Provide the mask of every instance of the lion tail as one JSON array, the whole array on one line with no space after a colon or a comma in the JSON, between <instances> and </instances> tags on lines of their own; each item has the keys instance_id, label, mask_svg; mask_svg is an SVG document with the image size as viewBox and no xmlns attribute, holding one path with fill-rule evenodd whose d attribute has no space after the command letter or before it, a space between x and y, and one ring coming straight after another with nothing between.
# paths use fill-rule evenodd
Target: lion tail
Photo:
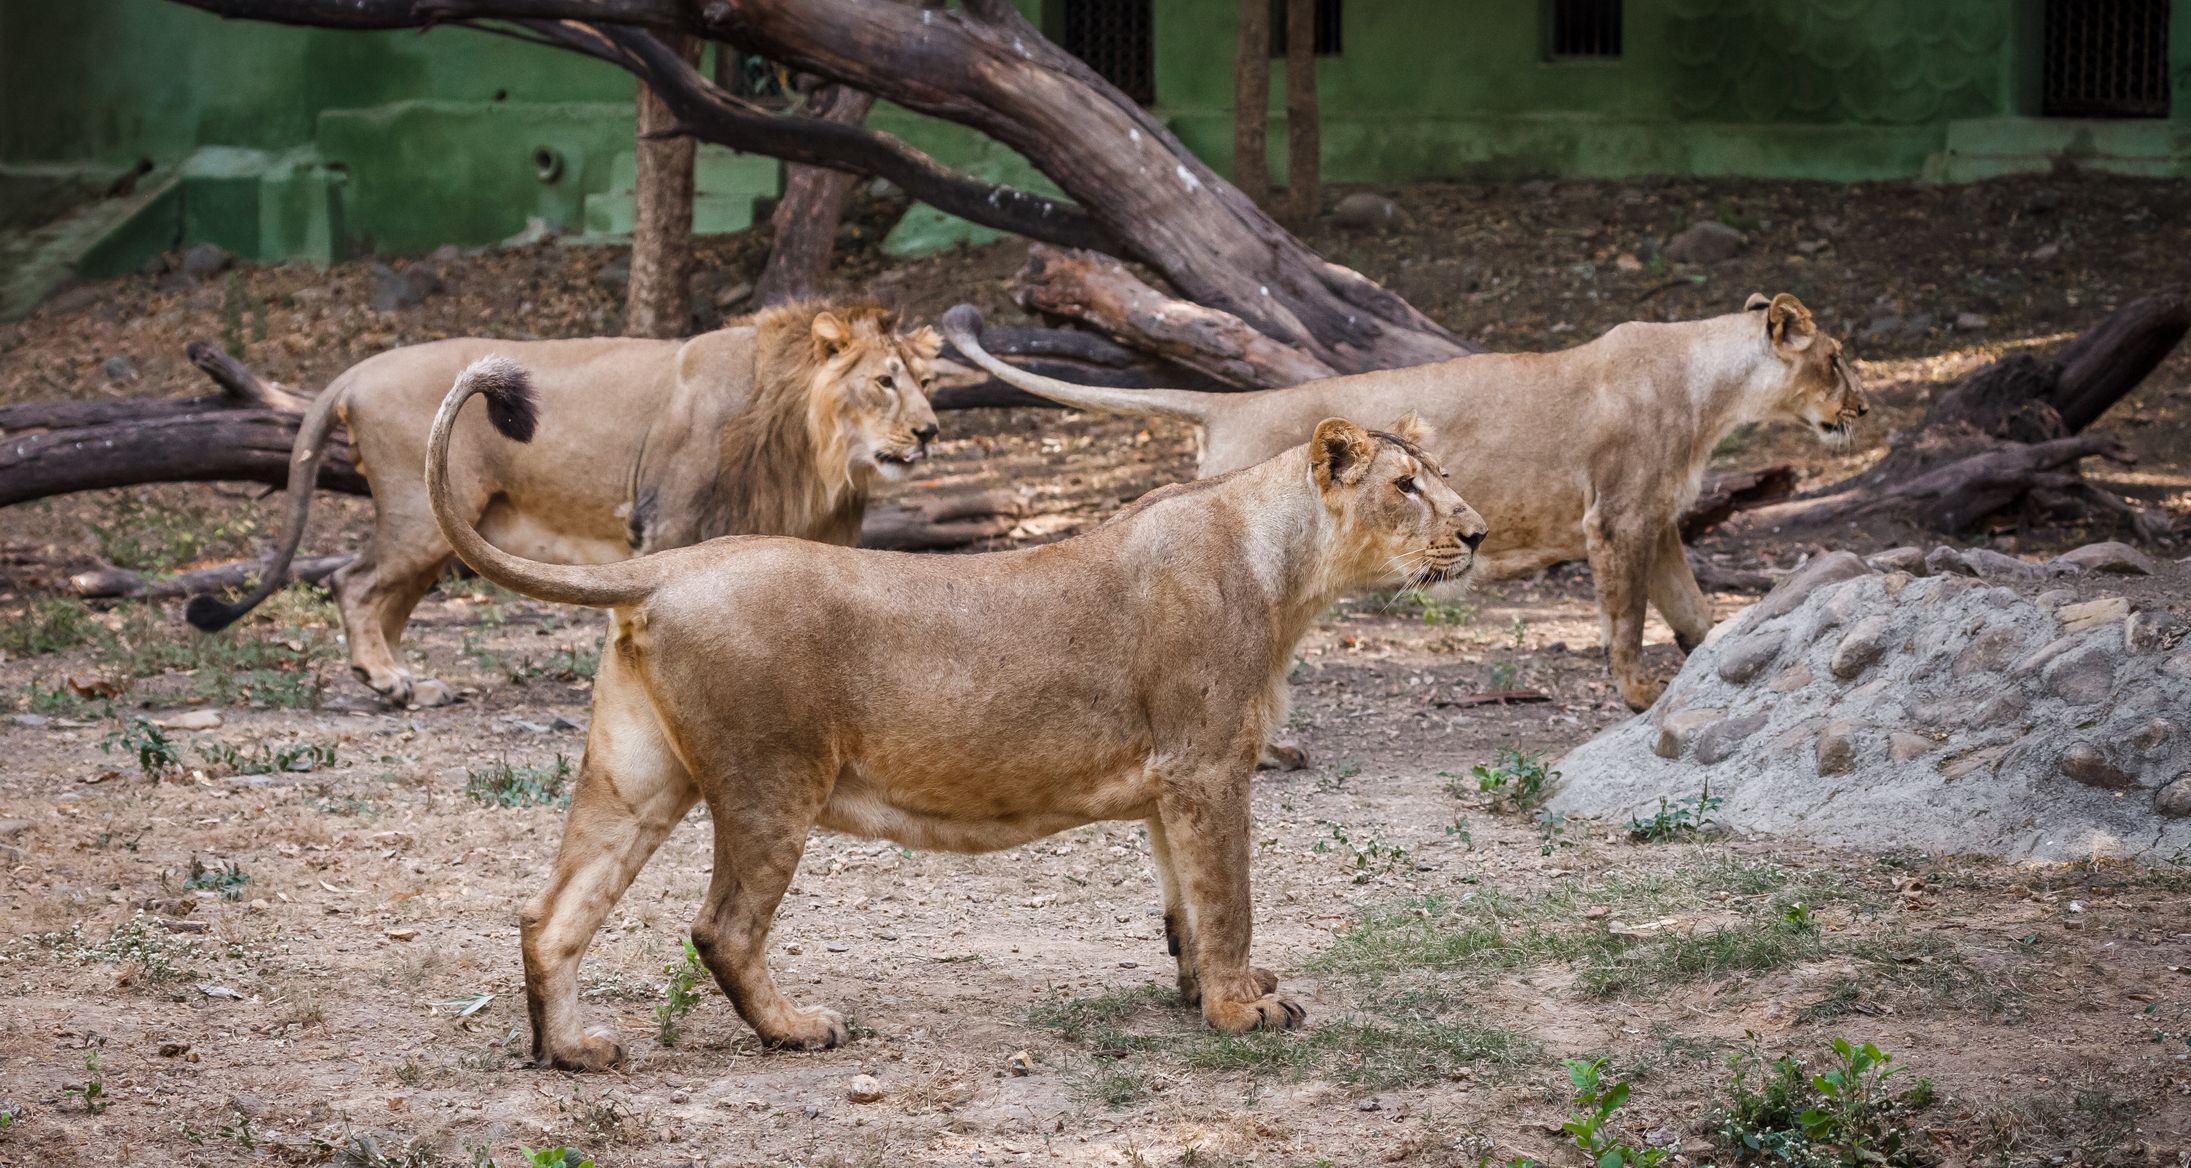
<instances>
[{"instance_id":1,"label":"lion tail","mask_svg":"<svg viewBox=\"0 0 2191 1168\"><path fill-rule=\"evenodd\" d=\"M242 617L287 583L291 564L305 534L325 442L332 429L345 388L340 382L316 396L306 411L293 444L287 487L287 517L281 543L260 573L259 582L249 594L232 604L208 593L191 596L185 607L185 620L206 633L219 631Z\"/></svg>"},{"instance_id":2,"label":"lion tail","mask_svg":"<svg viewBox=\"0 0 2191 1168\"><path fill-rule=\"evenodd\" d=\"M970 304L959 304L946 312L941 321L943 332L957 350L1001 382L1073 408L1111 414L1169 417L1206 425L1212 412L1208 400L1215 395L1199 391L1172 389L1130 389L1082 385L1040 375L1007 364L986 351L977 339L984 328L980 311Z\"/></svg>"},{"instance_id":3,"label":"lion tail","mask_svg":"<svg viewBox=\"0 0 2191 1168\"><path fill-rule=\"evenodd\" d=\"M532 440L538 421L537 399L527 370L509 358L491 354L473 363L458 376L435 417L430 435L426 471L430 501L437 524L459 557L486 579L524 595L546 601L598 607L617 607L649 597L664 577L656 556L602 565L558 565L519 557L490 544L451 499L447 465L450 434L463 405L474 395L486 396L489 422L505 437L521 443Z\"/></svg>"}]
</instances>

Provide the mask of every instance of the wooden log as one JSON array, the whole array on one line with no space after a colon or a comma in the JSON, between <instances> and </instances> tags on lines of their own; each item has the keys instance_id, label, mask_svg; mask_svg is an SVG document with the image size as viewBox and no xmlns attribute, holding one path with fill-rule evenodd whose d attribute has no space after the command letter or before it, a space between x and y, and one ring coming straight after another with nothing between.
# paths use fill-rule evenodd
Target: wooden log
<instances>
[{"instance_id":1,"label":"wooden log","mask_svg":"<svg viewBox=\"0 0 2191 1168\"><path fill-rule=\"evenodd\" d=\"M218 409L33 433L0 439L0 506L75 492L160 482L255 482L278 488L287 482L289 457L300 419L291 412L250 409ZM347 441L332 437L317 477L321 489L361 495L368 493L366 482L353 466Z\"/></svg>"},{"instance_id":2,"label":"wooden log","mask_svg":"<svg viewBox=\"0 0 2191 1168\"><path fill-rule=\"evenodd\" d=\"M1333 375L1333 368L1303 350L1278 342L1240 318L1219 310L1165 295L1138 278L1119 261L1095 252L1062 250L1038 244L1030 246L1028 263L1018 275L1016 295L1023 306L1042 315L1083 322L1126 346L1201 372L1229 385L1257 388L1295 385Z\"/></svg>"},{"instance_id":3,"label":"wooden log","mask_svg":"<svg viewBox=\"0 0 2191 1168\"><path fill-rule=\"evenodd\" d=\"M774 237L769 258L756 284L754 303L769 306L815 295L822 289L844 209L860 177L841 170L792 164L786 167L785 190L771 217ZM802 108L802 116L853 126L863 123L875 100L873 94L831 82L812 87Z\"/></svg>"},{"instance_id":4,"label":"wooden log","mask_svg":"<svg viewBox=\"0 0 2191 1168\"><path fill-rule=\"evenodd\" d=\"M247 587L257 580L265 562L255 559L205 567L164 576L149 576L129 569L107 566L70 575L69 586L82 598L174 598ZM351 555L333 555L293 560L289 573L292 578L318 583L350 561Z\"/></svg>"}]
</instances>

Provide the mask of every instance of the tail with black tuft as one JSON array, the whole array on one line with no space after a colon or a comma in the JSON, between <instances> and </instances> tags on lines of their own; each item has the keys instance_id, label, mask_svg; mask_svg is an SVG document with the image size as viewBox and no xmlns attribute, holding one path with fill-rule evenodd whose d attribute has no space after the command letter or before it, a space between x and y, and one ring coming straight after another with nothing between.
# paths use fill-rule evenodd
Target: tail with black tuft
<instances>
[{"instance_id":1,"label":"tail with black tuft","mask_svg":"<svg viewBox=\"0 0 2191 1168\"><path fill-rule=\"evenodd\" d=\"M489 421L500 434L516 442L529 443L536 433L538 418L538 401L528 371L510 358L491 354L477 360L460 375L458 385L472 387L486 399Z\"/></svg>"}]
</instances>

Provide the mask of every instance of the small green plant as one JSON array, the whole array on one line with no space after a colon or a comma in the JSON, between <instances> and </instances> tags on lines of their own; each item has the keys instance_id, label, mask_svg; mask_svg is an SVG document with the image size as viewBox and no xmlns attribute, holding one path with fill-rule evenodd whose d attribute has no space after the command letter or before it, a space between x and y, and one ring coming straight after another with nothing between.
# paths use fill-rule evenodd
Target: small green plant
<instances>
[{"instance_id":1,"label":"small green plant","mask_svg":"<svg viewBox=\"0 0 2191 1168\"><path fill-rule=\"evenodd\" d=\"M1353 881L1358 884L1367 883L1376 876L1402 868L1408 860L1408 852L1403 848L1373 837L1363 844L1355 845L1342 824L1332 822L1330 836L1312 846L1312 852L1319 855L1342 851L1351 854L1355 871Z\"/></svg>"},{"instance_id":2,"label":"small green plant","mask_svg":"<svg viewBox=\"0 0 2191 1168\"><path fill-rule=\"evenodd\" d=\"M41 598L33 601L27 611L0 624L0 650L17 657L46 655L64 651L82 644L89 639L93 626L87 609L79 602L58 598Z\"/></svg>"},{"instance_id":3,"label":"small green plant","mask_svg":"<svg viewBox=\"0 0 2191 1168\"><path fill-rule=\"evenodd\" d=\"M126 754L134 754L142 773L155 779L166 773L180 770L182 762L179 746L159 728L142 717L132 718L126 726L109 732L99 743L102 753L110 753L118 748Z\"/></svg>"},{"instance_id":4,"label":"small green plant","mask_svg":"<svg viewBox=\"0 0 2191 1168\"><path fill-rule=\"evenodd\" d=\"M1451 823L1444 828L1446 836L1455 839L1466 848L1473 850L1473 841L1470 820L1467 816L1456 814Z\"/></svg>"},{"instance_id":5,"label":"small green plant","mask_svg":"<svg viewBox=\"0 0 2191 1168\"><path fill-rule=\"evenodd\" d=\"M104 1088L103 1074L100 1068L97 1048L86 1050L84 1065L87 1077L83 1085L65 1087L62 1093L64 1097L77 1100L89 1114L98 1114L104 1112L109 1104Z\"/></svg>"},{"instance_id":6,"label":"small green plant","mask_svg":"<svg viewBox=\"0 0 2191 1168\"><path fill-rule=\"evenodd\" d=\"M64 684L46 688L34 677L25 687L24 705L29 712L52 717L81 717L91 712L90 704Z\"/></svg>"},{"instance_id":7,"label":"small green plant","mask_svg":"<svg viewBox=\"0 0 2191 1168\"><path fill-rule=\"evenodd\" d=\"M1785 1164L1795 1168L1914 1168L1934 1162L1929 1149L1908 1133L1909 1118L1932 1103L1932 1082L1924 1078L1897 1094L1888 1081L1904 1069L1892 1065L1894 1057L1868 1042L1858 1044L1837 1036L1830 1041L1826 1068L1813 1075L1792 1054L1767 1062L1752 1049L1732 1060L1728 1105L1717 1114L1716 1125L1740 1162Z\"/></svg>"},{"instance_id":8,"label":"small green plant","mask_svg":"<svg viewBox=\"0 0 2191 1168\"><path fill-rule=\"evenodd\" d=\"M1526 812L1541 806L1551 794L1549 787L1559 776L1558 772L1548 770L1540 753L1525 753L1509 746L1502 749L1495 764L1475 766L1472 771L1480 793L1489 797L1492 809L1497 811Z\"/></svg>"},{"instance_id":9,"label":"small green plant","mask_svg":"<svg viewBox=\"0 0 2191 1168\"><path fill-rule=\"evenodd\" d=\"M194 744L194 750L213 773L253 775L289 772L307 772L337 766L338 758L334 746L308 742L287 743L277 747L263 742L247 751L227 743L201 741Z\"/></svg>"},{"instance_id":10,"label":"small green plant","mask_svg":"<svg viewBox=\"0 0 2191 1168\"><path fill-rule=\"evenodd\" d=\"M468 772L464 794L476 802L503 807L519 807L568 804L568 784L573 774L568 759L558 752L552 764L513 766L506 757L485 770Z\"/></svg>"},{"instance_id":11,"label":"small green plant","mask_svg":"<svg viewBox=\"0 0 2191 1168\"><path fill-rule=\"evenodd\" d=\"M1631 818L1626 826L1630 839L1637 842L1661 843L1695 837L1713 824L1712 813L1723 804L1723 798L1711 794L1707 779L1698 794L1670 802L1664 796L1660 797L1658 811L1648 819Z\"/></svg>"},{"instance_id":12,"label":"small green plant","mask_svg":"<svg viewBox=\"0 0 2191 1168\"><path fill-rule=\"evenodd\" d=\"M1540 856L1551 856L1558 848L1574 846L1572 841L1566 839L1565 824L1566 816L1548 809L1540 809L1535 821L1539 830Z\"/></svg>"},{"instance_id":13,"label":"small green plant","mask_svg":"<svg viewBox=\"0 0 2191 1168\"><path fill-rule=\"evenodd\" d=\"M223 899L235 900L241 898L243 888L252 878L234 861L219 862L209 865L194 857L191 866L191 873L184 883L185 889L191 891L214 891Z\"/></svg>"},{"instance_id":14,"label":"small green plant","mask_svg":"<svg viewBox=\"0 0 2191 1168\"><path fill-rule=\"evenodd\" d=\"M557 1147L537 1150L521 1146L521 1151L525 1159L526 1168L594 1168L594 1161L575 1148Z\"/></svg>"},{"instance_id":15,"label":"small green plant","mask_svg":"<svg viewBox=\"0 0 2191 1168\"><path fill-rule=\"evenodd\" d=\"M692 941L688 939L683 943L681 959L666 964L664 968L669 980L664 989L664 1000L655 1010L658 1026L658 1037L663 1046L675 1046L679 1039L679 1020L697 1006L702 997L697 987L710 977Z\"/></svg>"},{"instance_id":16,"label":"small green plant","mask_svg":"<svg viewBox=\"0 0 2191 1168\"><path fill-rule=\"evenodd\" d=\"M1576 1091L1575 1102L1581 1110L1561 1125L1596 1168L1656 1168L1669 1154L1663 1149L1653 1148L1637 1149L1613 1138L1609 1130L1611 1118L1628 1100L1630 1089L1627 1081L1605 1083L1606 1057L1593 1060L1567 1059L1562 1062Z\"/></svg>"},{"instance_id":17,"label":"small green plant","mask_svg":"<svg viewBox=\"0 0 2191 1168\"><path fill-rule=\"evenodd\" d=\"M1394 597L1397 602L1412 603L1419 608L1423 622L1430 626L1465 626L1473 622L1477 613L1476 607L1468 602L1442 600L1423 590L1407 590Z\"/></svg>"}]
</instances>

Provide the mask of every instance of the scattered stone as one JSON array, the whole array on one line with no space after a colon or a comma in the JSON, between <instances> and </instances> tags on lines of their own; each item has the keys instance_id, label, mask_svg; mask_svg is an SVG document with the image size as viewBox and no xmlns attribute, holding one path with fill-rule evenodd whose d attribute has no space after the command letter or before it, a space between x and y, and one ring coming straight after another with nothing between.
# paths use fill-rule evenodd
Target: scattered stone
<instances>
[{"instance_id":1,"label":"scattered stone","mask_svg":"<svg viewBox=\"0 0 2191 1168\"><path fill-rule=\"evenodd\" d=\"M1990 696L1972 715L1970 725L1974 728L1981 728L2020 718L2028 708L2028 701L2020 692L2010 689L2004 689Z\"/></svg>"},{"instance_id":2,"label":"scattered stone","mask_svg":"<svg viewBox=\"0 0 2191 1168\"><path fill-rule=\"evenodd\" d=\"M684 1104L690 1102L690 1093L683 1089L673 1089L669 1092L668 1101L673 1104Z\"/></svg>"},{"instance_id":3,"label":"scattered stone","mask_svg":"<svg viewBox=\"0 0 2191 1168\"><path fill-rule=\"evenodd\" d=\"M1722 678L1734 684L1747 684L1780 655L1785 638L1779 635L1753 634L1742 638L1734 645L1723 650L1720 658L1719 673Z\"/></svg>"},{"instance_id":4,"label":"scattered stone","mask_svg":"<svg viewBox=\"0 0 2191 1168\"><path fill-rule=\"evenodd\" d=\"M2058 609L2056 615L2062 621L2065 633L2072 634L2124 620L2129 614L2129 601L2122 597L2107 597L2065 605Z\"/></svg>"},{"instance_id":5,"label":"scattered stone","mask_svg":"<svg viewBox=\"0 0 2191 1168\"><path fill-rule=\"evenodd\" d=\"M463 257L462 249L451 243L442 245L429 253L426 258L427 262L437 267L458 261Z\"/></svg>"},{"instance_id":6,"label":"scattered stone","mask_svg":"<svg viewBox=\"0 0 2191 1168\"><path fill-rule=\"evenodd\" d=\"M1929 575L1925 567L1925 552L1916 546L1901 546L1877 553L1866 558L1864 562L1874 570L1884 572L1906 572L1915 575Z\"/></svg>"},{"instance_id":7,"label":"scattered stone","mask_svg":"<svg viewBox=\"0 0 2191 1168\"><path fill-rule=\"evenodd\" d=\"M1767 686L1772 692L1785 693L1796 691L1808 686L1813 682L1814 676L1808 667L1798 664L1779 674Z\"/></svg>"},{"instance_id":8,"label":"scattered stone","mask_svg":"<svg viewBox=\"0 0 2191 1168\"><path fill-rule=\"evenodd\" d=\"M1953 677L1962 678L1977 672L1989 672L2000 669L2023 645L2023 636L2014 626L2002 624L1992 626L1969 642L1955 657L1950 670Z\"/></svg>"},{"instance_id":9,"label":"scattered stone","mask_svg":"<svg viewBox=\"0 0 2191 1168\"><path fill-rule=\"evenodd\" d=\"M597 287L618 297L624 296L628 288L631 274L631 255L626 251L611 259L595 271L593 279Z\"/></svg>"},{"instance_id":10,"label":"scattered stone","mask_svg":"<svg viewBox=\"0 0 2191 1168\"><path fill-rule=\"evenodd\" d=\"M141 376L130 358L125 355L117 355L107 359L102 366L103 377L110 383L136 380Z\"/></svg>"},{"instance_id":11,"label":"scattered stone","mask_svg":"<svg viewBox=\"0 0 2191 1168\"><path fill-rule=\"evenodd\" d=\"M198 709L152 721L154 725L164 730L185 731L204 731L218 728L224 724L220 712L208 709Z\"/></svg>"},{"instance_id":12,"label":"scattered stone","mask_svg":"<svg viewBox=\"0 0 2191 1168\"><path fill-rule=\"evenodd\" d=\"M1901 731L1890 732L1888 739L1888 756L1892 761L1903 762L1913 760L1931 752L1937 744L1936 740L1928 736Z\"/></svg>"},{"instance_id":13,"label":"scattered stone","mask_svg":"<svg viewBox=\"0 0 2191 1168\"><path fill-rule=\"evenodd\" d=\"M1842 774L1851 770L1854 764L1856 749L1856 724L1848 721L1837 721L1828 724L1819 736L1817 744L1817 770L1820 775Z\"/></svg>"},{"instance_id":14,"label":"scattered stone","mask_svg":"<svg viewBox=\"0 0 2191 1168\"><path fill-rule=\"evenodd\" d=\"M2173 648L2184 640L2187 627L2186 621L2164 608L2133 613L2126 621L2124 628L2125 647L2133 653L2146 653Z\"/></svg>"},{"instance_id":15,"label":"scattered stone","mask_svg":"<svg viewBox=\"0 0 2191 1168\"><path fill-rule=\"evenodd\" d=\"M1646 265L1633 252L1622 252L1614 260L1616 269L1625 272L1641 272Z\"/></svg>"},{"instance_id":16,"label":"scattered stone","mask_svg":"<svg viewBox=\"0 0 2191 1168\"><path fill-rule=\"evenodd\" d=\"M1033 1064L1031 1056L1028 1051L1023 1049L1012 1052L1007 1058L1006 1063L1007 1069L1012 1076L1023 1077L1030 1075L1033 1070Z\"/></svg>"},{"instance_id":17,"label":"scattered stone","mask_svg":"<svg viewBox=\"0 0 2191 1168\"><path fill-rule=\"evenodd\" d=\"M234 256L224 248L211 242L204 242L192 246L183 253L178 269L181 273L201 280L217 274L229 268L234 262Z\"/></svg>"},{"instance_id":18,"label":"scattered stone","mask_svg":"<svg viewBox=\"0 0 2191 1168\"><path fill-rule=\"evenodd\" d=\"M2025 580L2038 578L2046 574L2042 566L1986 548L1971 548L1963 550L1960 556L1978 578L1989 580Z\"/></svg>"},{"instance_id":19,"label":"scattered stone","mask_svg":"<svg viewBox=\"0 0 2191 1168\"><path fill-rule=\"evenodd\" d=\"M1843 681L1853 680L1885 654L1892 624L1886 614L1874 614L1858 622L1842 639L1829 662L1829 671Z\"/></svg>"},{"instance_id":20,"label":"scattered stone","mask_svg":"<svg viewBox=\"0 0 2191 1168\"><path fill-rule=\"evenodd\" d=\"M1944 779L1952 781L1964 778L1982 769L1995 766L2006 756L2011 747L2003 745L1974 751L1950 760L1943 760L1939 768Z\"/></svg>"},{"instance_id":21,"label":"scattered stone","mask_svg":"<svg viewBox=\"0 0 2191 1168\"><path fill-rule=\"evenodd\" d=\"M1882 578L1882 589L1890 598L1899 598L1904 591L1917 577L1907 571L1891 571Z\"/></svg>"},{"instance_id":22,"label":"scattered stone","mask_svg":"<svg viewBox=\"0 0 2191 1168\"><path fill-rule=\"evenodd\" d=\"M2072 589L2061 588L2043 591L2035 599L2035 603L2044 608L2055 609L2076 599L2076 592Z\"/></svg>"},{"instance_id":23,"label":"scattered stone","mask_svg":"<svg viewBox=\"0 0 2191 1168\"><path fill-rule=\"evenodd\" d=\"M1375 230L1388 227L1403 228L1410 224L1411 218L1399 204L1388 197L1365 191L1352 193L1339 200L1332 213L1335 224L1343 229L1357 231Z\"/></svg>"},{"instance_id":24,"label":"scattered stone","mask_svg":"<svg viewBox=\"0 0 2191 1168\"><path fill-rule=\"evenodd\" d=\"M375 263L371 270L375 280L375 286L368 302L373 309L385 312L416 305L442 290L443 284L438 274L427 264L412 264L399 271L384 263Z\"/></svg>"},{"instance_id":25,"label":"scattered stone","mask_svg":"<svg viewBox=\"0 0 2191 1168\"><path fill-rule=\"evenodd\" d=\"M1363 1112L1375 1112L1383 1110L1381 1101L1374 1097L1370 1097L1359 1100L1356 1105L1357 1110Z\"/></svg>"},{"instance_id":26,"label":"scattered stone","mask_svg":"<svg viewBox=\"0 0 2191 1168\"><path fill-rule=\"evenodd\" d=\"M1681 263L1712 264L1734 258L1743 250L1744 238L1741 232L1718 221L1707 220L1697 222L1668 240L1662 252L1668 260Z\"/></svg>"},{"instance_id":27,"label":"scattered stone","mask_svg":"<svg viewBox=\"0 0 2191 1168\"><path fill-rule=\"evenodd\" d=\"M1954 328L1959 332L1982 332L1990 326L1990 321L1985 315L1973 312L1960 312L1954 319Z\"/></svg>"},{"instance_id":28,"label":"scattered stone","mask_svg":"<svg viewBox=\"0 0 2191 1168\"><path fill-rule=\"evenodd\" d=\"M1660 732L1653 751L1662 758L1679 759L1697 732L1726 715L1722 709L1692 709L1668 714L1661 723Z\"/></svg>"},{"instance_id":29,"label":"scattered stone","mask_svg":"<svg viewBox=\"0 0 2191 1168\"><path fill-rule=\"evenodd\" d=\"M168 1040L160 1043L157 1049L159 1056L168 1058L180 1057L189 1052L191 1046L190 1042L179 1040Z\"/></svg>"},{"instance_id":30,"label":"scattered stone","mask_svg":"<svg viewBox=\"0 0 2191 1168\"><path fill-rule=\"evenodd\" d=\"M23 834L29 830L32 825L30 821L21 819L0 819L0 840L12 839Z\"/></svg>"},{"instance_id":31,"label":"scattered stone","mask_svg":"<svg viewBox=\"0 0 2191 1168\"><path fill-rule=\"evenodd\" d=\"M52 721L47 715L27 714L11 714L9 720L11 724L21 728L37 729L45 727Z\"/></svg>"},{"instance_id":32,"label":"scattered stone","mask_svg":"<svg viewBox=\"0 0 2191 1168\"><path fill-rule=\"evenodd\" d=\"M2154 562L2140 550L2118 541L2103 541L2079 547L2054 558L2051 563L2082 572L2130 575L2152 575L2156 569Z\"/></svg>"},{"instance_id":33,"label":"scattered stone","mask_svg":"<svg viewBox=\"0 0 2191 1168\"><path fill-rule=\"evenodd\" d=\"M2191 817L2191 771L2177 777L2157 792L2154 804L2155 810L2162 815L2176 818Z\"/></svg>"},{"instance_id":34,"label":"scattered stone","mask_svg":"<svg viewBox=\"0 0 2191 1168\"><path fill-rule=\"evenodd\" d=\"M1732 755L1744 740L1763 728L1768 720L1766 713L1757 712L1748 715L1720 720L1698 731L1694 738L1695 759L1705 765L1715 764Z\"/></svg>"},{"instance_id":35,"label":"scattered stone","mask_svg":"<svg viewBox=\"0 0 2191 1168\"><path fill-rule=\"evenodd\" d=\"M401 942L406 942L414 940L418 937L419 931L415 928L407 927L388 928L383 932L389 939Z\"/></svg>"},{"instance_id":36,"label":"scattered stone","mask_svg":"<svg viewBox=\"0 0 2191 1168\"><path fill-rule=\"evenodd\" d=\"M2089 705L2106 700L2112 692L2116 665L2112 654L2100 644L2089 644L2081 648L2061 655L2045 666L2041 675L2044 682L2053 693L2072 705Z\"/></svg>"},{"instance_id":37,"label":"scattered stone","mask_svg":"<svg viewBox=\"0 0 2191 1168\"><path fill-rule=\"evenodd\" d=\"M1814 558L1781 580L1753 609L1749 621L1752 627L1791 612L1799 606L1815 591L1825 586L1871 573L1862 560L1853 553L1842 549Z\"/></svg>"},{"instance_id":38,"label":"scattered stone","mask_svg":"<svg viewBox=\"0 0 2191 1168\"><path fill-rule=\"evenodd\" d=\"M542 216L528 216L525 227L519 232L501 241L497 246L506 249L524 248L542 243L555 237L556 233L554 227Z\"/></svg>"},{"instance_id":39,"label":"scattered stone","mask_svg":"<svg viewBox=\"0 0 2191 1168\"><path fill-rule=\"evenodd\" d=\"M2059 768L2064 775L2084 785L2114 790L2129 789L2134 783L2134 777L2111 762L2100 748L2088 742L2079 742L2071 745L2061 756Z\"/></svg>"},{"instance_id":40,"label":"scattered stone","mask_svg":"<svg viewBox=\"0 0 2191 1168\"><path fill-rule=\"evenodd\" d=\"M2153 717L2146 722L2130 737L2130 742L2140 755L2149 758L2159 756L2178 737L2180 729L2175 722L2163 717Z\"/></svg>"},{"instance_id":41,"label":"scattered stone","mask_svg":"<svg viewBox=\"0 0 2191 1168\"><path fill-rule=\"evenodd\" d=\"M846 1084L845 1095L848 1100L855 1103L871 1103L879 1101L885 1097L886 1092L882 1084L872 1075L862 1074L854 1077Z\"/></svg>"},{"instance_id":42,"label":"scattered stone","mask_svg":"<svg viewBox=\"0 0 2191 1168\"><path fill-rule=\"evenodd\" d=\"M1930 574L1953 574L1967 576L1977 576L1975 568L1958 549L1942 545L1935 548L1925 556L1924 565Z\"/></svg>"}]
</instances>

